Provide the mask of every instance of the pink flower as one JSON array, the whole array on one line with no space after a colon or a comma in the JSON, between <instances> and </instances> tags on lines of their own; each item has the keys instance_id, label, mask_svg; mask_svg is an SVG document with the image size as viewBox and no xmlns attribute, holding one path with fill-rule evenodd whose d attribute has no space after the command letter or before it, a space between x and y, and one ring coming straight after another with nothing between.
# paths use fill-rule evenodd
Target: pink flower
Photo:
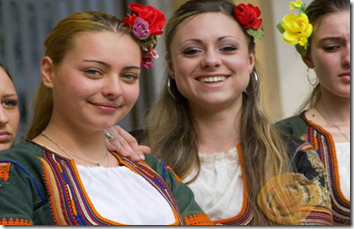
<instances>
[{"instance_id":1,"label":"pink flower","mask_svg":"<svg viewBox=\"0 0 354 229\"><path fill-rule=\"evenodd\" d=\"M149 25L146 21L138 17L135 21L134 24L133 29L132 27L132 32L134 36L141 40L145 40L146 39L150 36Z\"/></svg>"},{"instance_id":2,"label":"pink flower","mask_svg":"<svg viewBox=\"0 0 354 229\"><path fill-rule=\"evenodd\" d=\"M151 57L144 57L141 62L141 67L143 67L147 69L148 69L153 66L153 63L150 61L152 61Z\"/></svg>"}]
</instances>

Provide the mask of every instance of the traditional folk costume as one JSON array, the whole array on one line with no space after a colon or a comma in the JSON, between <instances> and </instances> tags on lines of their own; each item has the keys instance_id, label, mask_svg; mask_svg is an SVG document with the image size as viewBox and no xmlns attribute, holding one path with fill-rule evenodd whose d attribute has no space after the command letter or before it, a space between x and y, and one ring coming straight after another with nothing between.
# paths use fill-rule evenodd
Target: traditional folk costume
<instances>
[{"instance_id":1,"label":"traditional folk costume","mask_svg":"<svg viewBox=\"0 0 354 229\"><path fill-rule=\"evenodd\" d=\"M62 225L108 225L131 224L145 225L162 224L177 225L212 224L209 218L198 206L190 189L185 185L181 181L165 163L147 154L145 162L134 163L116 153L112 153L119 161L122 166L112 167L88 167L76 164L74 160L67 159L31 141L25 141L10 149L0 153L0 225L23 225L42 224L49 225L53 224Z\"/></svg>"},{"instance_id":2,"label":"traditional folk costume","mask_svg":"<svg viewBox=\"0 0 354 229\"><path fill-rule=\"evenodd\" d=\"M216 152L212 154L207 154L203 152L198 153L201 165L200 171L197 178L193 182L188 184L189 188L193 191L196 201L201 208L210 218L214 224L233 225L253 225L253 217L251 204L249 199L246 172L244 163L242 157L242 144L238 144L235 148L231 149L227 152ZM328 183L325 176L325 172L322 164L311 146L297 138L291 137L285 137L285 140L291 160L291 164L295 170L293 174L298 174L312 181L317 182L322 193L322 203L311 210L310 214L299 224L318 225L333 225L333 219L330 207L330 199L328 189ZM130 133L136 138L138 142L142 142L146 133L142 130L137 130ZM197 172L195 168L187 177L183 179L185 183L193 179Z\"/></svg>"},{"instance_id":3,"label":"traditional folk costume","mask_svg":"<svg viewBox=\"0 0 354 229\"><path fill-rule=\"evenodd\" d=\"M315 149L325 168L327 178L329 182L329 190L331 198L331 202L333 215L334 224L339 224L350 225L350 143L335 143L331 134L321 126L309 120L305 116L305 111L300 114L300 115L291 117L281 121L276 124L280 131L285 134L299 137L305 141L309 142Z\"/></svg>"}]
</instances>

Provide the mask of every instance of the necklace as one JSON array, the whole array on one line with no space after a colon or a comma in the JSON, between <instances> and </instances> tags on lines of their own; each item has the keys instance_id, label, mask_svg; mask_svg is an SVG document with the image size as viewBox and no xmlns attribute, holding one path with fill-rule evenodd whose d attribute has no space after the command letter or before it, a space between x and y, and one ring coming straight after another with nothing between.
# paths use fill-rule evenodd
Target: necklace
<instances>
[{"instance_id":1,"label":"necklace","mask_svg":"<svg viewBox=\"0 0 354 229\"><path fill-rule=\"evenodd\" d=\"M325 121L334 127L338 129L343 136L348 140L349 143L350 141L349 137L340 129L340 128L327 118L325 118L327 117L323 115L317 107L314 108L318 111L318 112L325 120Z\"/></svg>"},{"instance_id":2,"label":"necklace","mask_svg":"<svg viewBox=\"0 0 354 229\"><path fill-rule=\"evenodd\" d=\"M108 152L106 149L106 153L103 159L99 162L92 162L80 157L73 155L69 153L58 144L55 141L45 134L44 130L41 134L42 135L55 145L67 155L70 157L71 157L74 161L76 157L77 158L82 160L88 163L99 166L102 166L102 164L105 160L107 157L107 163L109 164Z\"/></svg>"}]
</instances>

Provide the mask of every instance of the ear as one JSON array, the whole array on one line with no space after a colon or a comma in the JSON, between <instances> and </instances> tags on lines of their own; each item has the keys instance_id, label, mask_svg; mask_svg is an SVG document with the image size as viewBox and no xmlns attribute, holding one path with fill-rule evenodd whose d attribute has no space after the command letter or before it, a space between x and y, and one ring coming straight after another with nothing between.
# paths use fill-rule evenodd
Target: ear
<instances>
[{"instance_id":1,"label":"ear","mask_svg":"<svg viewBox=\"0 0 354 229\"><path fill-rule=\"evenodd\" d=\"M42 82L45 86L49 88L53 88L54 69L53 63L50 57L46 56L42 58L40 68L41 70L41 74Z\"/></svg>"},{"instance_id":2,"label":"ear","mask_svg":"<svg viewBox=\"0 0 354 229\"><path fill-rule=\"evenodd\" d=\"M306 53L308 54L306 56L302 56L303 63L304 62L307 66L309 68L313 68L315 67L311 57L310 53Z\"/></svg>"},{"instance_id":3,"label":"ear","mask_svg":"<svg viewBox=\"0 0 354 229\"><path fill-rule=\"evenodd\" d=\"M170 77L174 79L175 74L172 62L169 57L167 53L165 56L165 58L167 65L167 69L168 73L170 76Z\"/></svg>"},{"instance_id":4,"label":"ear","mask_svg":"<svg viewBox=\"0 0 354 229\"><path fill-rule=\"evenodd\" d=\"M255 51L252 51L249 55L249 60L248 64L249 68L249 71L252 72L255 66Z\"/></svg>"}]
</instances>

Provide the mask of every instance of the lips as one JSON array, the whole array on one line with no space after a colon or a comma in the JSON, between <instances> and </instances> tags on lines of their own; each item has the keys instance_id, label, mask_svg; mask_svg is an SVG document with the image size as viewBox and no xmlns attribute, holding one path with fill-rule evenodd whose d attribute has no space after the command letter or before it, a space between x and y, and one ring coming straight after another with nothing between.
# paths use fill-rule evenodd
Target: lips
<instances>
[{"instance_id":1,"label":"lips","mask_svg":"<svg viewBox=\"0 0 354 229\"><path fill-rule=\"evenodd\" d=\"M346 71L348 72L341 73L339 76L344 83L350 84L350 77L351 79L350 75L350 71Z\"/></svg>"},{"instance_id":2,"label":"lips","mask_svg":"<svg viewBox=\"0 0 354 229\"><path fill-rule=\"evenodd\" d=\"M11 134L9 132L5 131L1 131L0 134L0 143L5 143L10 142L11 138Z\"/></svg>"},{"instance_id":3,"label":"lips","mask_svg":"<svg viewBox=\"0 0 354 229\"><path fill-rule=\"evenodd\" d=\"M98 102L91 102L89 103L93 105L102 112L105 113L113 113L121 106L118 104L114 103L110 103L102 102L104 103Z\"/></svg>"},{"instance_id":4,"label":"lips","mask_svg":"<svg viewBox=\"0 0 354 229\"><path fill-rule=\"evenodd\" d=\"M211 84L213 83L217 83L225 81L227 78L227 76L221 75L214 75L212 76L204 76L198 77L195 79L199 81L199 82Z\"/></svg>"}]
</instances>

